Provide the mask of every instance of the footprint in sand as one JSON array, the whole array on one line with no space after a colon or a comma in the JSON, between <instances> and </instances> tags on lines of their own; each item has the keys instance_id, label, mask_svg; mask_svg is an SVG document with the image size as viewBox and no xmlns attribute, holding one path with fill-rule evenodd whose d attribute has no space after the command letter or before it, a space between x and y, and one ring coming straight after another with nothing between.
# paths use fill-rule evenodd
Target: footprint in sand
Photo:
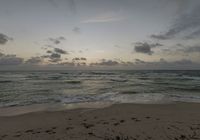
<instances>
[{"instance_id":1,"label":"footprint in sand","mask_svg":"<svg viewBox=\"0 0 200 140\"><path fill-rule=\"evenodd\" d=\"M53 131L58 127L52 127L52 128L45 131L46 133L51 134L55 134L57 132Z\"/></svg>"},{"instance_id":2,"label":"footprint in sand","mask_svg":"<svg viewBox=\"0 0 200 140\"><path fill-rule=\"evenodd\" d=\"M131 119L135 121L135 122L139 122L142 121L136 118L132 117Z\"/></svg>"},{"instance_id":3,"label":"footprint in sand","mask_svg":"<svg viewBox=\"0 0 200 140\"><path fill-rule=\"evenodd\" d=\"M75 129L72 127L66 127L68 128L64 128L67 130Z\"/></svg>"},{"instance_id":4,"label":"footprint in sand","mask_svg":"<svg viewBox=\"0 0 200 140\"><path fill-rule=\"evenodd\" d=\"M8 136L8 135L5 134L0 137L3 138L4 138Z\"/></svg>"},{"instance_id":5,"label":"footprint in sand","mask_svg":"<svg viewBox=\"0 0 200 140\"><path fill-rule=\"evenodd\" d=\"M15 135L12 137L20 137L22 135Z\"/></svg>"},{"instance_id":6,"label":"footprint in sand","mask_svg":"<svg viewBox=\"0 0 200 140\"><path fill-rule=\"evenodd\" d=\"M115 123L112 125L117 126L121 123Z\"/></svg>"},{"instance_id":7,"label":"footprint in sand","mask_svg":"<svg viewBox=\"0 0 200 140\"><path fill-rule=\"evenodd\" d=\"M83 126L88 129L92 127L94 127L94 125L92 124L82 123Z\"/></svg>"},{"instance_id":8,"label":"footprint in sand","mask_svg":"<svg viewBox=\"0 0 200 140\"><path fill-rule=\"evenodd\" d=\"M32 129L28 129L30 130L26 130L25 133L31 133L35 131Z\"/></svg>"}]
</instances>

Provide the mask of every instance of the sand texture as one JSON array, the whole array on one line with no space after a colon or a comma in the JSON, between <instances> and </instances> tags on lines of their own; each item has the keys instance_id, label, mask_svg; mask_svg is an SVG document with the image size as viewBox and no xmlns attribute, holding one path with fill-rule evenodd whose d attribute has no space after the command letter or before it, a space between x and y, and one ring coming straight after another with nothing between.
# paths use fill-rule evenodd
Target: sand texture
<instances>
[{"instance_id":1,"label":"sand texture","mask_svg":"<svg viewBox=\"0 0 200 140\"><path fill-rule=\"evenodd\" d=\"M45 112L38 112L15 116L5 117L0 117L0 140L200 140L200 104L186 103L178 103L174 104L141 105L137 104L124 104L114 105L106 108L98 109L80 109L63 111Z\"/></svg>"}]
</instances>

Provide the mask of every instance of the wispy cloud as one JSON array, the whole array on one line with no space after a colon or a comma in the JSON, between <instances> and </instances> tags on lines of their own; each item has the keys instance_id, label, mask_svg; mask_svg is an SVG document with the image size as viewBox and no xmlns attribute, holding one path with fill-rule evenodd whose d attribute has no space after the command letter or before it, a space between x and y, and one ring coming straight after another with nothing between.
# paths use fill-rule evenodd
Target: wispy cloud
<instances>
[{"instance_id":1,"label":"wispy cloud","mask_svg":"<svg viewBox=\"0 0 200 140\"><path fill-rule=\"evenodd\" d=\"M121 21L125 19L125 18L118 15L113 12L109 12L99 15L96 16L82 21L82 23L99 23L110 22Z\"/></svg>"},{"instance_id":2,"label":"wispy cloud","mask_svg":"<svg viewBox=\"0 0 200 140\"><path fill-rule=\"evenodd\" d=\"M155 34L151 35L152 38L161 40L165 40L172 39L178 35L182 34L181 33L185 34L183 35L185 39L192 39L199 38L200 34L200 3L196 3L198 4L194 7L190 9L186 12L180 15L174 22L166 32L159 34Z\"/></svg>"}]
</instances>

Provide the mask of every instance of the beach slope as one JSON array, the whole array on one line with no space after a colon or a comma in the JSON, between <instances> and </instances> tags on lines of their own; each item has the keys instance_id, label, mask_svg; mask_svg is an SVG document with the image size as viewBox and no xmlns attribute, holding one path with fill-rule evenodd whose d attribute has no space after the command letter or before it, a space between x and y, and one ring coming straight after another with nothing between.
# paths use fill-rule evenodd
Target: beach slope
<instances>
[{"instance_id":1,"label":"beach slope","mask_svg":"<svg viewBox=\"0 0 200 140\"><path fill-rule=\"evenodd\" d=\"M188 103L177 103L173 104L157 104L153 105L131 104L120 104L111 106L106 108L98 109L80 109L61 111L47 112L45 111L26 114L15 116L4 117L0 117L0 140L191 140L195 140L200 139L200 104Z\"/></svg>"}]
</instances>

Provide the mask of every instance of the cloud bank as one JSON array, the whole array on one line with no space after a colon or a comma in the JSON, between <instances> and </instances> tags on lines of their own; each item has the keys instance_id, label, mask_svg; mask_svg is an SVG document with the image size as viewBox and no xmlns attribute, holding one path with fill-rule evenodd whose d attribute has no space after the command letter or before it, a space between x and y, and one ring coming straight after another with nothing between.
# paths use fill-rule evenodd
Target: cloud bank
<instances>
[{"instance_id":1,"label":"cloud bank","mask_svg":"<svg viewBox=\"0 0 200 140\"><path fill-rule=\"evenodd\" d=\"M158 46L162 46L164 45L157 43L155 44L144 42L145 43L139 42L136 43L132 45L136 45L134 47L134 51L138 53L141 53L151 55L155 52L151 50L153 49L151 48L160 47Z\"/></svg>"},{"instance_id":2,"label":"cloud bank","mask_svg":"<svg viewBox=\"0 0 200 140\"><path fill-rule=\"evenodd\" d=\"M0 33L0 45L5 45L8 41L13 40L13 39L4 34Z\"/></svg>"}]
</instances>

